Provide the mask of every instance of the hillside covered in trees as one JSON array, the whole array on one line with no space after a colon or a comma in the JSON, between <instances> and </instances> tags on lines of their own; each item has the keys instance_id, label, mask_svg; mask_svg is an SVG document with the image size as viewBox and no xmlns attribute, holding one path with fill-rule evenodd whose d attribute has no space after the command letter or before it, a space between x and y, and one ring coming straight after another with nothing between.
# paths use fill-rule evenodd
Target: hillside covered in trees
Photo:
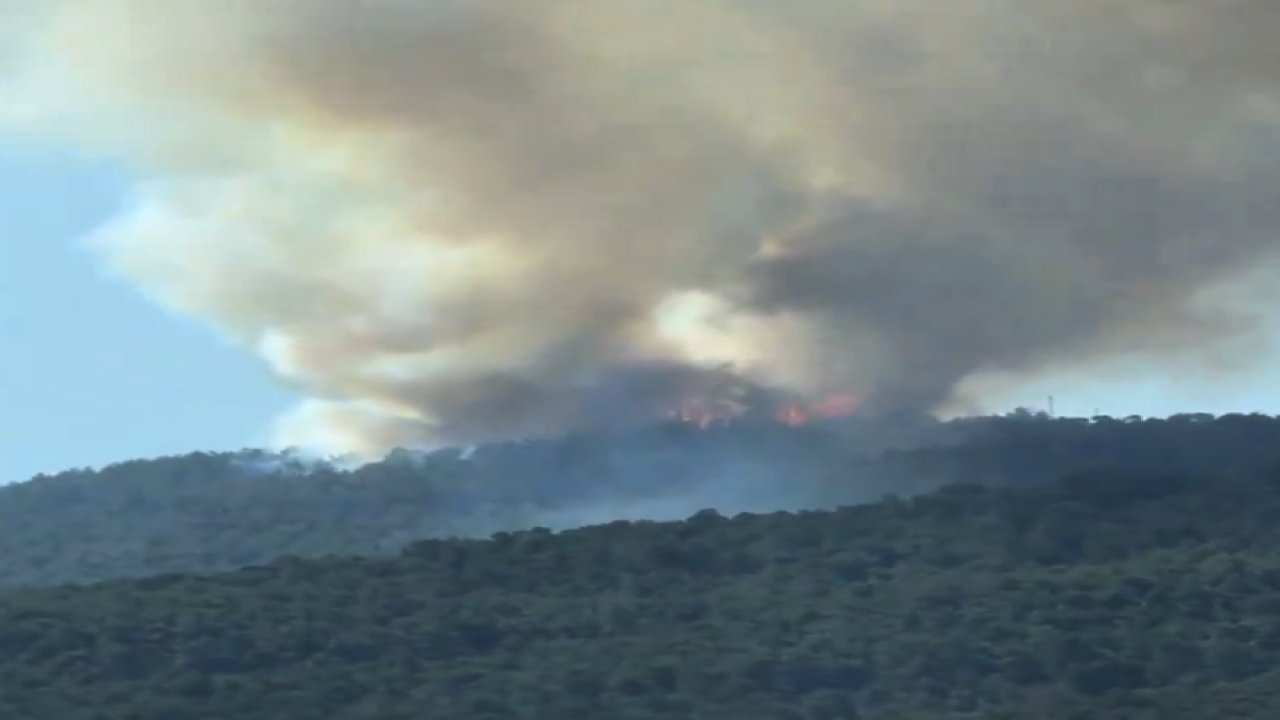
<instances>
[{"instance_id":1,"label":"hillside covered in trees","mask_svg":"<svg viewBox=\"0 0 1280 720\"><path fill-rule=\"evenodd\" d=\"M624 519L680 520L705 507L725 513L831 508L874 501L889 494L906 497L951 483L1032 486L1075 471L1100 470L1143 473L1200 472L1252 478L1280 463L1280 420L1262 415L1187 415L1166 419L1057 419L1023 413L941 423L925 417L857 418L803 427L741 421L704 430L677 423L628 433L506 443L428 453L396 452L384 461L353 469L256 452L189 455L58 474L0 488L0 587L46 585L175 572L209 572L262 564L280 556L371 555L395 553L411 541L436 537L486 537L493 533L541 526L555 530Z\"/></svg>"},{"instance_id":2,"label":"hillside covered in trees","mask_svg":"<svg viewBox=\"0 0 1280 720\"><path fill-rule=\"evenodd\" d=\"M490 540L422 540L390 558L283 559L263 567L210 576L179 575L78 587L14 590L0 597L0 717L72 720L503 720L507 719L978 720L1266 720L1280 715L1280 477L1265 472L1252 477L1095 472L1022 487L954 486L935 493L824 512L775 513L728 518L706 511L680 523L619 522L555 534L545 530L498 534Z\"/></svg>"}]
</instances>

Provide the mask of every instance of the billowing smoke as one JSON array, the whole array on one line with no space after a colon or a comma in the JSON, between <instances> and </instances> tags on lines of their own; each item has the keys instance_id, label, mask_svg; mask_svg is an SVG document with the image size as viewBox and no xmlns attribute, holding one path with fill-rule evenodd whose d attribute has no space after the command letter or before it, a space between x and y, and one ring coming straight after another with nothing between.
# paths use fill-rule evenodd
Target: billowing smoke
<instances>
[{"instance_id":1,"label":"billowing smoke","mask_svg":"<svg viewBox=\"0 0 1280 720\"><path fill-rule=\"evenodd\" d=\"M872 409L932 409L955 399L958 383L985 371L1030 375L1046 367L1130 353L1170 353L1198 349L1249 328L1246 318L1198 303L1202 289L1270 259L1280 210L1280 5L1271 0L1099 2L1095 0L236 0L55 0L8 23L5 101L17 121L34 122L127 152L145 178L136 205L97 237L112 265L173 308L207 319L256 352L309 399L280 425L285 439L351 450L540 433L652 416L718 382L726 364L744 381L803 394L853 393Z\"/></svg>"}]
</instances>

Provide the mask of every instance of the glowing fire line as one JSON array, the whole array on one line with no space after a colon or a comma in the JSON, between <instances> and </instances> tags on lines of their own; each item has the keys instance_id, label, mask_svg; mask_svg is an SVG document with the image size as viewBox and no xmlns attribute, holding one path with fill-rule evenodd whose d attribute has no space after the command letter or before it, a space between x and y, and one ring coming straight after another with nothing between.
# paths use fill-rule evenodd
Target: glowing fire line
<instances>
[{"instance_id":1,"label":"glowing fire line","mask_svg":"<svg viewBox=\"0 0 1280 720\"><path fill-rule=\"evenodd\" d=\"M776 422L795 427L818 421L836 419L856 414L860 404L856 396L845 394L838 394L824 397L814 401L794 401L783 405L769 414ZM714 406L702 401L691 401L667 413L671 420L704 429L717 424L729 422L752 414L752 408L739 405L724 405Z\"/></svg>"}]
</instances>

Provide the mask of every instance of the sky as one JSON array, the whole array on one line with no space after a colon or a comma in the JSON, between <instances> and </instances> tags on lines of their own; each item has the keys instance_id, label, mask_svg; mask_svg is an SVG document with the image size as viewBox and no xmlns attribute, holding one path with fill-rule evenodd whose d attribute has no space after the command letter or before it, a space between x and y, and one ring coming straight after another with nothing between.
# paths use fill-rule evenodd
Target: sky
<instances>
[{"instance_id":1,"label":"sky","mask_svg":"<svg viewBox=\"0 0 1280 720\"><path fill-rule=\"evenodd\" d=\"M130 196L130 179L120 166L47 148L34 150L0 144L0 373L0 482L20 481L40 473L199 450L231 450L264 444L272 420L296 399L271 377L261 362L190 319L162 309L125 282L106 273L84 242L87 234L122 208ZM1147 367L1090 378L1045 378L993 403L1009 409L1020 404L1043 409L1052 393L1059 414L1165 415L1182 411L1243 412L1280 410L1280 368L1269 362L1251 373L1176 377Z\"/></svg>"},{"instance_id":2,"label":"sky","mask_svg":"<svg viewBox=\"0 0 1280 720\"><path fill-rule=\"evenodd\" d=\"M0 145L0 482L20 481L38 473L197 450L235 449L262 443L271 418L292 400L255 358L228 345L208 329L157 307L123 281L107 276L83 242L88 232L115 212L129 198L129 180L119 167L47 149L33 150Z\"/></svg>"}]
</instances>

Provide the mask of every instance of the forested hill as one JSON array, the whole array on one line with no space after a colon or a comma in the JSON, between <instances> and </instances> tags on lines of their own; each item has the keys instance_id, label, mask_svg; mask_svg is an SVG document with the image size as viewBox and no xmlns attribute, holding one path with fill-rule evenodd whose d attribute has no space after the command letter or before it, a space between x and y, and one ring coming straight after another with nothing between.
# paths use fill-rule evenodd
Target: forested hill
<instances>
[{"instance_id":1,"label":"forested hill","mask_svg":"<svg viewBox=\"0 0 1280 720\"><path fill-rule=\"evenodd\" d=\"M1269 720L1280 716L1280 488L1275 478L1233 479L1091 473L1026 488L953 487L939 493L828 512L724 517L709 512L670 524L620 522L556 534L541 530L501 535L486 541L424 541L391 558L287 560L228 574L116 581L91 587L17 590L0 597L0 717L70 720L648 720L689 718L759 720Z\"/></svg>"},{"instance_id":2,"label":"forested hill","mask_svg":"<svg viewBox=\"0 0 1280 720\"><path fill-rule=\"evenodd\" d=\"M404 452L351 472L261 453L201 454L120 464L97 471L74 471L0 489L0 587L52 584L185 571L216 571L264 563L282 555L312 556L392 553L415 539L454 536L485 537L496 531L542 526L559 529L625 518L680 519L709 506L726 513L833 507L872 501L890 493L906 496L954 482L1034 485L1076 470L1193 471L1253 477L1280 462L1280 420L1264 416L1179 416L1165 420L1056 420L1024 414L941 423L923 417L859 418L806 427L740 422L704 430L676 424L628 433L497 444L426 454Z\"/></svg>"}]
</instances>

